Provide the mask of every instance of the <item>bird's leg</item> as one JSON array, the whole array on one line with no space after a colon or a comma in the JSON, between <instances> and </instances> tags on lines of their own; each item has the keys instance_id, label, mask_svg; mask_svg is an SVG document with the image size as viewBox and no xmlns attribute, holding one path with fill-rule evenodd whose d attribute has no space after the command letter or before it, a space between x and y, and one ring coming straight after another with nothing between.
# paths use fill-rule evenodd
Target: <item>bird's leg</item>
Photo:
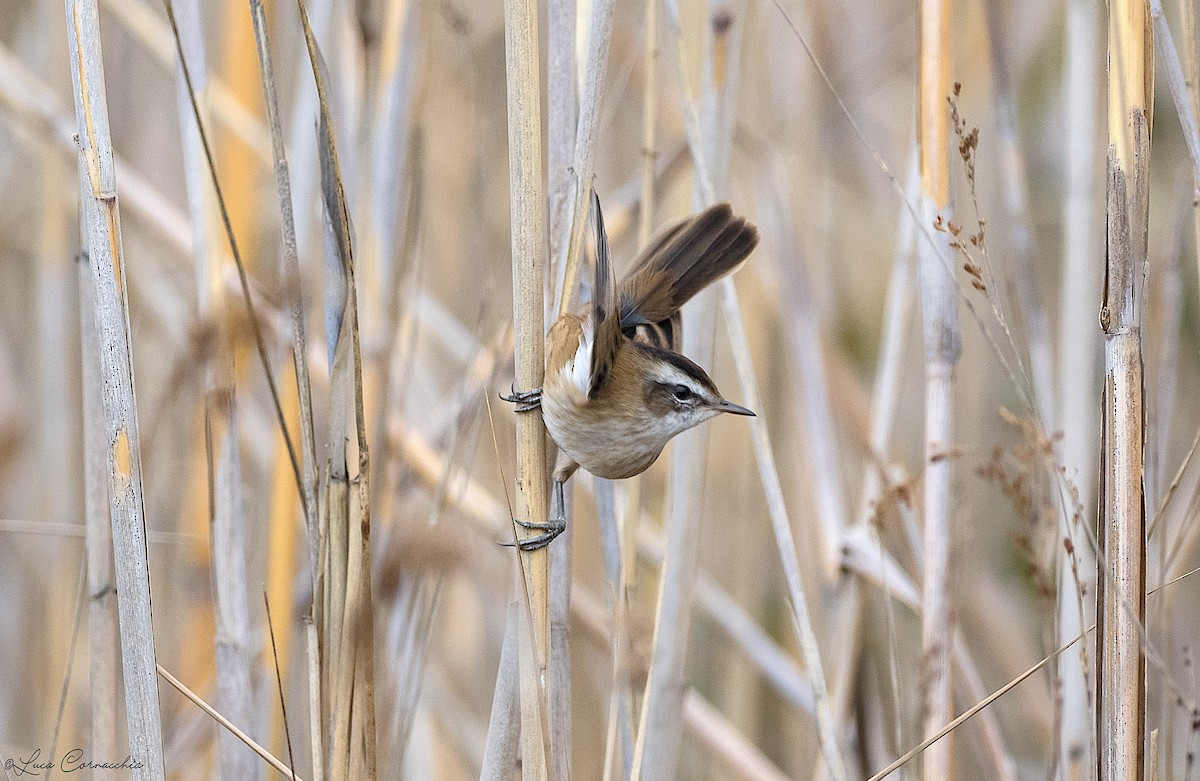
<instances>
[{"instance_id":1,"label":"bird's leg","mask_svg":"<svg viewBox=\"0 0 1200 781\"><path fill-rule=\"evenodd\" d=\"M550 517L545 523L524 521L516 518L515 523L523 528L533 530L540 530L544 533L517 541L517 547L524 552L533 551L546 546L566 529L565 506L563 491L563 482L556 477L554 481L553 499Z\"/></svg>"},{"instance_id":2,"label":"bird's leg","mask_svg":"<svg viewBox=\"0 0 1200 781\"><path fill-rule=\"evenodd\" d=\"M500 394L500 399L517 405L516 412L520 413L529 412L540 408L541 404L542 389L538 388L526 391L515 391L515 382L510 395Z\"/></svg>"}]
</instances>

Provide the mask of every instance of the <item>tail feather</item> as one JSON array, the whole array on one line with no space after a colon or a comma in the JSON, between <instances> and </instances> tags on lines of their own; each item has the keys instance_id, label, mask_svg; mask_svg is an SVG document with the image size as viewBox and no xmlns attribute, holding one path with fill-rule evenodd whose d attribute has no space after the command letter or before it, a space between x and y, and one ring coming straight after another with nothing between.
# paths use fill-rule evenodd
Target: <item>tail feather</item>
<instances>
[{"instance_id":1,"label":"tail feather","mask_svg":"<svg viewBox=\"0 0 1200 781\"><path fill-rule=\"evenodd\" d=\"M589 372L588 395L594 399L604 384L615 361L622 335L618 312L616 289L609 257L608 241L598 194L592 189L592 218L595 232L596 252L590 322L593 343Z\"/></svg>"},{"instance_id":2,"label":"tail feather","mask_svg":"<svg viewBox=\"0 0 1200 781\"><path fill-rule=\"evenodd\" d=\"M672 319L684 304L706 287L735 269L758 244L758 228L744 218L735 216L729 204L721 203L664 230L648 245L619 286L621 329L635 329L639 326L661 324Z\"/></svg>"}]
</instances>

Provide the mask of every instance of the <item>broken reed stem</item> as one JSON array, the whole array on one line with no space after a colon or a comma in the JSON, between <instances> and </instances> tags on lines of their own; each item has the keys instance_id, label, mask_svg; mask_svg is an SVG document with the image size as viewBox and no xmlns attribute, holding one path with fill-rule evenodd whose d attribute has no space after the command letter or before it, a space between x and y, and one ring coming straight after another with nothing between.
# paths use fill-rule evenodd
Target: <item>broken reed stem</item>
<instances>
[{"instance_id":1,"label":"broken reed stem","mask_svg":"<svg viewBox=\"0 0 1200 781\"><path fill-rule=\"evenodd\" d=\"M322 716L328 726L329 773L333 781L376 778L377 747L374 684L374 611L371 578L369 459L365 420L358 300L350 221L332 121L324 62L315 39L304 0L296 0L319 103L318 144L324 210L333 241L327 243L326 268L334 267L333 280L341 282L342 297L327 297L327 324L334 311L337 329L331 341L329 463L326 485L327 529L318 530L321 561L314 604L319 611L321 666Z\"/></svg>"},{"instance_id":2,"label":"broken reed stem","mask_svg":"<svg viewBox=\"0 0 1200 781\"><path fill-rule=\"evenodd\" d=\"M922 596L922 733L928 736L948 721L952 703L949 656L951 634L949 594L950 512L950 490L952 477L953 397L955 367L961 350L955 282L938 257L942 254L948 258L948 233L937 231L930 241L921 242L920 274L926 374L924 524ZM936 219L949 220L948 123L946 100L949 93L949 69L952 56L950 34L950 5L948 0L922 0L920 8L920 53L918 131L922 188L921 217L927 229ZM939 742L922 756L924 779L951 779L951 748L949 740Z\"/></svg>"},{"instance_id":3,"label":"broken reed stem","mask_svg":"<svg viewBox=\"0 0 1200 781\"><path fill-rule=\"evenodd\" d=\"M1139 306L1140 284L1146 258L1149 199L1150 138L1153 106L1153 46L1145 0L1113 0L1109 7L1108 45L1109 51L1107 189L1108 228L1105 291L1100 317L1105 347L1105 376L1101 447L1098 601L1097 712L1098 781L1140 781L1144 772L1145 663L1141 634L1145 611L1145 522L1143 484L1144 426L1143 377Z\"/></svg>"},{"instance_id":4,"label":"broken reed stem","mask_svg":"<svg viewBox=\"0 0 1200 781\"><path fill-rule=\"evenodd\" d=\"M80 187L95 304L94 317L99 339L103 380L104 445L106 453L109 504L112 526L130 753L139 764L131 776L137 781L164 778L163 746L157 682L141 467L124 262L112 145L109 126L96 0L66 0L65 6L73 88L78 128Z\"/></svg>"},{"instance_id":5,"label":"broken reed stem","mask_svg":"<svg viewBox=\"0 0 1200 781\"><path fill-rule=\"evenodd\" d=\"M544 371L544 273L546 257L545 190L541 128L541 92L539 72L538 3L534 0L504 0L513 291L515 387L518 392L542 388ZM548 759L543 717L550 699L544 683L555 679L547 674L550 639L548 550L544 547L536 551L519 554L527 593L529 618L525 622L531 636L519 642L522 673L522 769L529 779L545 779ZM547 500L546 432L540 414L516 414L516 519L542 523L548 519ZM519 538L535 535L537 531L516 527Z\"/></svg>"}]
</instances>

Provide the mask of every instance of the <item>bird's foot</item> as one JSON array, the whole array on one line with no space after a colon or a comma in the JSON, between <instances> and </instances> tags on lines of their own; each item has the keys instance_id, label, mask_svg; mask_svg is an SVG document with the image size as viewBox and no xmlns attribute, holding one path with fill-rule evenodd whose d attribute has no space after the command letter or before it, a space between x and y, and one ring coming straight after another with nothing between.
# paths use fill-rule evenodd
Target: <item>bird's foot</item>
<instances>
[{"instance_id":1,"label":"bird's foot","mask_svg":"<svg viewBox=\"0 0 1200 781\"><path fill-rule=\"evenodd\" d=\"M566 529L566 522L564 517L550 518L547 522L532 522L514 519L515 524L525 529L542 531L542 533L534 536L518 540L514 545L520 550L526 552L534 551L547 546ZM512 547L514 543L501 543L506 546Z\"/></svg>"},{"instance_id":2,"label":"bird's foot","mask_svg":"<svg viewBox=\"0 0 1200 781\"><path fill-rule=\"evenodd\" d=\"M518 405L515 411L519 413L530 412L541 407L542 389L538 388L526 391L515 391L515 383L510 395L500 394L500 399Z\"/></svg>"}]
</instances>

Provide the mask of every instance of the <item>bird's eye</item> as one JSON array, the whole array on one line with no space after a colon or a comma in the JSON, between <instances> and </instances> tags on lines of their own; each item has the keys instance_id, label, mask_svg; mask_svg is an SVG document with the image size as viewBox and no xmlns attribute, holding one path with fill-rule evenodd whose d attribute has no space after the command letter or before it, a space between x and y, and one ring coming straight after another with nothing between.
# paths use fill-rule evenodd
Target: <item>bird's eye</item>
<instances>
[{"instance_id":1,"label":"bird's eye","mask_svg":"<svg viewBox=\"0 0 1200 781\"><path fill-rule=\"evenodd\" d=\"M675 399L679 401L687 401L693 398L694 394L691 389L684 385L676 385L672 387L672 392Z\"/></svg>"}]
</instances>

